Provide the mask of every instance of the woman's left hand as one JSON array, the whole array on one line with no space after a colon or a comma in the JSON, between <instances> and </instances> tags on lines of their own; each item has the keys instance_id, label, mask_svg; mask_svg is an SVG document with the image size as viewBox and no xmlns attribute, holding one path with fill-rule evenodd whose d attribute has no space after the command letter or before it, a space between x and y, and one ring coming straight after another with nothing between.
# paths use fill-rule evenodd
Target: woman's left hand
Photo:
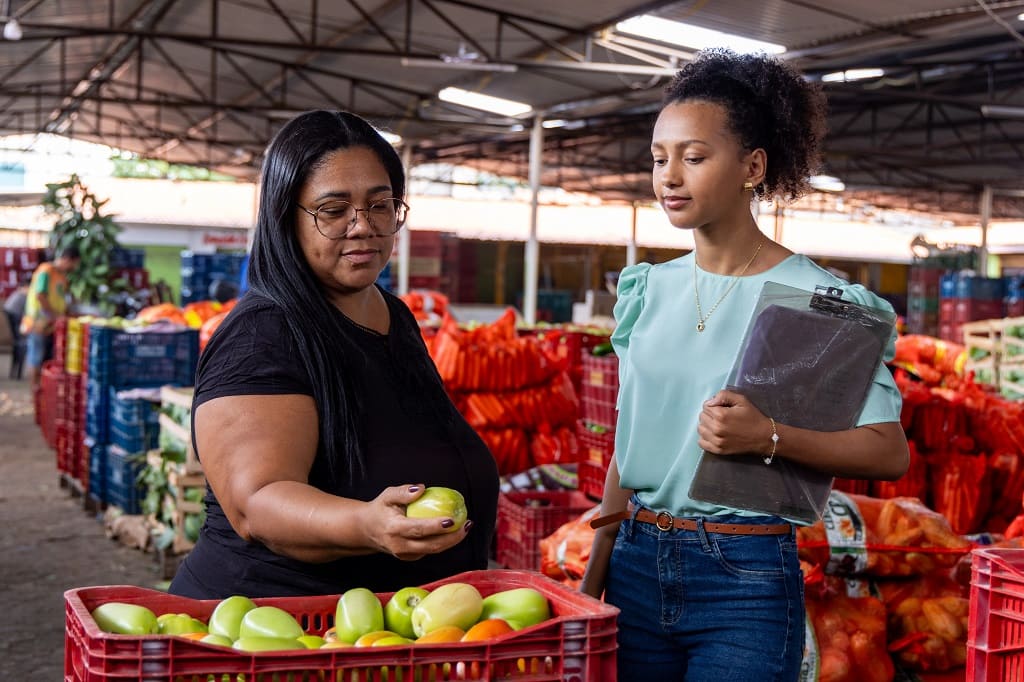
<instances>
[{"instance_id":1,"label":"woman's left hand","mask_svg":"<svg viewBox=\"0 0 1024 682\"><path fill-rule=\"evenodd\" d=\"M766 454L770 451L772 430L769 419L762 413L744 396L732 391L722 390L709 400L705 401L698 423L699 446L707 452L721 455L744 454Z\"/></svg>"}]
</instances>

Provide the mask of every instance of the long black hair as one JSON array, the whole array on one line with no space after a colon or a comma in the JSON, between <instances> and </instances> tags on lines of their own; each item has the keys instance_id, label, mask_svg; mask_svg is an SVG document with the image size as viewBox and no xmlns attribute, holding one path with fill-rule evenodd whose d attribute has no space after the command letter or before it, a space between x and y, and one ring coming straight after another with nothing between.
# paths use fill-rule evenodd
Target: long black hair
<instances>
[{"instance_id":1,"label":"long black hair","mask_svg":"<svg viewBox=\"0 0 1024 682\"><path fill-rule=\"evenodd\" d=\"M250 290L269 299L288 312L286 319L295 340L300 358L309 371L319 418L319 443L326 457L327 472L335 482L342 481L337 465L344 463L348 481L352 482L365 467L363 448L358 428L360 408L359 392L353 382L353 364L360 351L342 317L328 300L304 255L298 240L295 220L298 197L311 171L318 167L331 151L364 146L376 154L388 174L394 197L404 199L406 184L402 162L392 146L366 121L351 113L318 110L301 114L287 123L276 135L267 149L261 175L258 214L248 273ZM421 363L425 352L417 354Z\"/></svg>"},{"instance_id":2,"label":"long black hair","mask_svg":"<svg viewBox=\"0 0 1024 682\"><path fill-rule=\"evenodd\" d=\"M819 166L822 143L827 129L827 104L821 85L806 80L795 68L776 58L762 54L738 54L726 49L708 49L700 52L693 61L684 65L664 90L663 106L690 100L709 101L723 106L727 112L729 125L745 150L764 149L768 158L764 181L753 190L756 197L769 199L776 194L791 200L806 191L808 178Z\"/></svg>"}]
</instances>

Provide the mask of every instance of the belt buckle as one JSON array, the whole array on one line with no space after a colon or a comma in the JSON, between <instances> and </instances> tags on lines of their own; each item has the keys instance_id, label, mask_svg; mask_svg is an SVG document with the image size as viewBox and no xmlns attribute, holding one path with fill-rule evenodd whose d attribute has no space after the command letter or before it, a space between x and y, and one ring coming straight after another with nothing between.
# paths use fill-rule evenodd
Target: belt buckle
<instances>
[{"instance_id":1,"label":"belt buckle","mask_svg":"<svg viewBox=\"0 0 1024 682\"><path fill-rule=\"evenodd\" d=\"M655 523L657 528L662 531L670 531L673 527L673 517L668 511L659 511L656 516Z\"/></svg>"}]
</instances>

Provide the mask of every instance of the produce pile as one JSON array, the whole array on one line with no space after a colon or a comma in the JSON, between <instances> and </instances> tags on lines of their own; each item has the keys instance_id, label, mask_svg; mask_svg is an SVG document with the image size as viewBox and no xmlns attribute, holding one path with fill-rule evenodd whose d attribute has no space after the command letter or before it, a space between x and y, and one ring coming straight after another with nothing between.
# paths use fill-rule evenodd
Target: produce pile
<instances>
[{"instance_id":1,"label":"produce pile","mask_svg":"<svg viewBox=\"0 0 1024 682\"><path fill-rule=\"evenodd\" d=\"M210 300L191 302L180 308L172 303L163 303L141 309L131 322L147 324L162 320L199 330L199 343L200 351L204 348L213 333L219 326L236 303L234 299L225 303Z\"/></svg>"},{"instance_id":2,"label":"produce pile","mask_svg":"<svg viewBox=\"0 0 1024 682\"><path fill-rule=\"evenodd\" d=\"M403 588L384 600L366 588L352 588L339 596L335 610L334 625L321 631L307 631L291 613L277 606L259 605L245 596L235 595L220 601L206 621L190 613L165 613L158 615L144 605L113 601L104 603L92 610L91 615L100 629L108 633L134 636L171 635L197 640L202 643L247 652L394 646L485 641L539 624L551 618L550 604L544 594L534 588L522 587L496 592L484 598L472 583L451 582L429 590L419 587Z\"/></svg>"},{"instance_id":3,"label":"produce pile","mask_svg":"<svg viewBox=\"0 0 1024 682\"><path fill-rule=\"evenodd\" d=\"M442 379L460 411L488 445L497 462L500 474L514 474L539 464L576 462L578 458L575 426L578 410L577 398L565 361L548 353L540 339L517 334L514 312L510 309L492 324L463 329L450 316L446 317L428 346Z\"/></svg>"}]
</instances>

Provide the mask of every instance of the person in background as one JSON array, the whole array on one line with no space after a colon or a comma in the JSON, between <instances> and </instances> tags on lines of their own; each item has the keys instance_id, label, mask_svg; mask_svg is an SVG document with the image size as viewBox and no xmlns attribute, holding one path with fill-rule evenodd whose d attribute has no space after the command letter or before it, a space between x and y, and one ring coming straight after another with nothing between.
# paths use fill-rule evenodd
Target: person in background
<instances>
[{"instance_id":1,"label":"person in background","mask_svg":"<svg viewBox=\"0 0 1024 682\"><path fill-rule=\"evenodd\" d=\"M24 362L25 342L19 326L24 313L32 274L27 273L14 291L9 294L4 302L4 310L12 338L12 354L9 377L13 379L20 379Z\"/></svg>"},{"instance_id":2,"label":"person in background","mask_svg":"<svg viewBox=\"0 0 1024 682\"><path fill-rule=\"evenodd\" d=\"M180 567L169 589L172 593L197 598L333 594L355 587L387 592L486 567L496 518L498 475L492 454L450 401L409 308L374 284L406 219L406 178L398 154L369 123L349 112L312 111L296 117L280 130L268 147L262 170L258 216L249 266L249 289L210 338L198 365L193 406L193 441L208 482L206 521L197 543ZM422 519L405 517L406 506L421 496L426 486L450 487L464 494L470 520L459 528L451 517Z\"/></svg>"},{"instance_id":3,"label":"person in background","mask_svg":"<svg viewBox=\"0 0 1024 682\"><path fill-rule=\"evenodd\" d=\"M722 456L758 453L769 467L773 460L789 460L836 476L895 480L908 469L908 446L899 422L901 397L886 366L880 364L855 429L831 433L811 431L776 422L739 393L723 389L765 281L812 291L820 284L842 288L847 300L889 310L888 304L859 285L851 285L762 234L751 212L751 198L798 197L817 163L825 125L825 99L819 87L776 58L711 49L683 67L668 87L652 136L653 187L672 227L692 232L696 250L662 265L639 264L624 268L618 281L613 344L621 365L615 450L606 480L602 509L582 590L618 607L618 680L649 680L793 682L798 679L804 645L803 578L798 560L794 524L788 519L697 501L688 495L702 451Z\"/></svg>"},{"instance_id":4,"label":"person in background","mask_svg":"<svg viewBox=\"0 0 1024 682\"><path fill-rule=\"evenodd\" d=\"M81 258L76 246L68 246L60 250L53 261L41 263L33 272L20 329L26 338L26 362L29 372L30 383L34 391L38 389L42 364L53 356L53 337L56 319L65 313L68 301L67 276L79 265Z\"/></svg>"}]
</instances>

